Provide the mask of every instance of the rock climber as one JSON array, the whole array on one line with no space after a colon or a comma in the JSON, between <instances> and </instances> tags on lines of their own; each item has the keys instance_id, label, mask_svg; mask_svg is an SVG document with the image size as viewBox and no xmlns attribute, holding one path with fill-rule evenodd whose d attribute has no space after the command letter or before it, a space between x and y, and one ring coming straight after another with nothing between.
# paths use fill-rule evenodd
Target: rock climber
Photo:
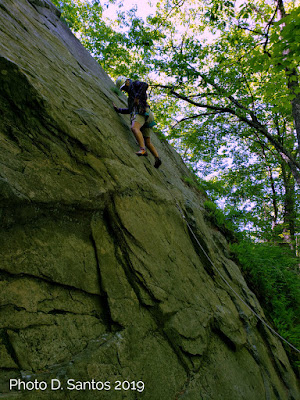
<instances>
[{"instance_id":1,"label":"rock climber","mask_svg":"<svg viewBox=\"0 0 300 400\"><path fill-rule=\"evenodd\" d=\"M152 127L156 124L154 120L154 115L150 108L149 104L147 102L147 92L148 84L137 80L135 81L122 76L117 78L116 85L119 89L128 93L128 108L118 108L114 103L113 106L116 112L123 114L131 114L131 129L141 149L135 154L139 156L147 156L148 154L145 147L146 146L155 158L154 168L158 168L162 163L157 151L150 139L150 135L152 131Z\"/></svg>"}]
</instances>

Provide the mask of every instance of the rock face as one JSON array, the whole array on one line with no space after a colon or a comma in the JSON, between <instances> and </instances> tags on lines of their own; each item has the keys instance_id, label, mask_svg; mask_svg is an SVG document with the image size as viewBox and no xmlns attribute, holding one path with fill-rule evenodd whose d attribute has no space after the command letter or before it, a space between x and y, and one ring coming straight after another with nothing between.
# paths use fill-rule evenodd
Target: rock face
<instances>
[{"instance_id":1,"label":"rock face","mask_svg":"<svg viewBox=\"0 0 300 400\"><path fill-rule=\"evenodd\" d=\"M271 400L300 399L296 380L282 345L236 296L220 277L204 253L203 248L236 292L263 318L263 313L257 300L246 284L238 267L230 257L226 239L208 219L203 204L205 197L189 184L190 174L178 155L169 145L152 138L163 160L161 170L153 169L153 158L135 157L137 146L130 131L128 117L116 114L112 107L113 101L123 107L127 98L120 98L113 92L114 84L59 18L59 11L47 0L0 0L0 155L1 247L0 316L0 398L49 399L120 399L177 400ZM197 243L176 205L180 205L202 248ZM55 390L60 380L65 390Z\"/></svg>"}]
</instances>

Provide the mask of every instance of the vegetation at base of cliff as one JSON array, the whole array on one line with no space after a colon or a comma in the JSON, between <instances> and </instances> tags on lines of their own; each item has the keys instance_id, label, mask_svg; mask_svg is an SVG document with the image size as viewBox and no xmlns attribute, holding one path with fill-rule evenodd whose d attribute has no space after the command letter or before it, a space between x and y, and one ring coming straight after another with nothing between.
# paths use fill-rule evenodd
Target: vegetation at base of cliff
<instances>
[{"instance_id":1,"label":"vegetation at base of cliff","mask_svg":"<svg viewBox=\"0 0 300 400\"><path fill-rule=\"evenodd\" d=\"M296 256L294 251L286 244L282 243L268 242L265 237L265 242L256 242L248 238L245 233L238 230L235 217L239 217L240 212L231 208L231 214L226 214L211 200L204 201L204 207L207 212L207 218L216 225L231 243L230 246L233 253L237 259L241 268L246 281L258 298L267 316L268 320L272 323L275 330L283 337L297 348L300 349L300 278L299 271L300 259ZM186 182L201 191L207 184L194 175L194 180L188 178ZM289 346L285 346L293 362L294 366L300 366L300 361L295 360L295 355Z\"/></svg>"},{"instance_id":2,"label":"vegetation at base of cliff","mask_svg":"<svg viewBox=\"0 0 300 400\"><path fill-rule=\"evenodd\" d=\"M299 271L300 259L290 247L273 234L259 234L261 242L255 241L247 236L250 232L240 231L241 220L247 220L243 212L231 207L226 215L217 205L214 201L207 199L203 204L206 211L206 216L226 237L230 244L231 249L241 268L245 279L250 288L256 295L274 329L283 337L300 350L300 276ZM184 179L187 184L203 193L211 190L212 184L201 179L191 170L191 176ZM284 346L289 354L294 367L300 367L300 362L289 346ZM219 181L214 185L220 185Z\"/></svg>"},{"instance_id":3,"label":"vegetation at base of cliff","mask_svg":"<svg viewBox=\"0 0 300 400\"><path fill-rule=\"evenodd\" d=\"M273 323L273 327L279 334L300 350L300 289L299 260L288 247L283 247L278 245L266 243L254 243L248 240L244 240L237 243L231 244L232 251L236 254L247 282L258 298L268 317ZM285 348L291 354L290 348ZM298 365L300 366L299 360Z\"/></svg>"},{"instance_id":4,"label":"vegetation at base of cliff","mask_svg":"<svg viewBox=\"0 0 300 400\"><path fill-rule=\"evenodd\" d=\"M300 349L300 290L299 257L296 257L294 252L286 245L264 242L265 243L254 242L246 238L244 233L238 232L236 227L233 222L213 201L205 201L204 206L208 213L208 217L226 236L231 243L231 249L237 258L243 272L243 274L248 284L258 298L269 320L272 321L274 329L283 337L297 348ZM293 360L293 357L290 348L286 348ZM295 361L294 364L300 366L300 361Z\"/></svg>"},{"instance_id":5,"label":"vegetation at base of cliff","mask_svg":"<svg viewBox=\"0 0 300 400\"><path fill-rule=\"evenodd\" d=\"M234 224L230 218L230 217L225 215L223 211L213 202L209 200L208 200L204 202L204 208L206 209L207 213L207 218L211 220L220 230L226 237L228 241L235 242L238 240L239 235Z\"/></svg>"},{"instance_id":6,"label":"vegetation at base of cliff","mask_svg":"<svg viewBox=\"0 0 300 400\"><path fill-rule=\"evenodd\" d=\"M208 214L208 218L215 224L231 243L231 249L237 258L242 270L244 276L249 286L257 296L269 320L272 321L274 329L283 337L297 348L300 349L300 292L299 257L296 257L294 252L287 245L267 242L254 242L246 237L242 232L238 232L234 223L213 201L205 201L204 206ZM291 348L286 348L293 360ZM295 361L294 364L300 366L300 361Z\"/></svg>"}]
</instances>

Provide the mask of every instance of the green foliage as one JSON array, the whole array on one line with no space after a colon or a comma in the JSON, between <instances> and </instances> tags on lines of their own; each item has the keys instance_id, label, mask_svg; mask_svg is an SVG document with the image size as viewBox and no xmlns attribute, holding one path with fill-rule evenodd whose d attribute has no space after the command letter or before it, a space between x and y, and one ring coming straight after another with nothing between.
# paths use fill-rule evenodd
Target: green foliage
<instances>
[{"instance_id":1,"label":"green foliage","mask_svg":"<svg viewBox=\"0 0 300 400\"><path fill-rule=\"evenodd\" d=\"M204 201L204 207L208 212L208 216L219 226L225 225L226 218L224 214L217 206L214 202L210 201L206 201L205 203Z\"/></svg>"},{"instance_id":2,"label":"green foliage","mask_svg":"<svg viewBox=\"0 0 300 400\"><path fill-rule=\"evenodd\" d=\"M192 171L192 177L185 176L181 179L190 187L193 188L206 198L207 198L207 194L205 190L205 188L201 183L201 181L197 175Z\"/></svg>"},{"instance_id":3,"label":"green foliage","mask_svg":"<svg viewBox=\"0 0 300 400\"><path fill-rule=\"evenodd\" d=\"M289 14L280 20L274 23L274 28L270 39L273 44L273 53L281 69L287 68L292 69L293 67L298 68L300 61L300 50L299 46L300 30L300 7L290 11ZM282 54L286 54L283 59Z\"/></svg>"},{"instance_id":4,"label":"green foliage","mask_svg":"<svg viewBox=\"0 0 300 400\"><path fill-rule=\"evenodd\" d=\"M264 161L258 158L254 159L254 154L245 157L246 151L240 153L238 147L235 148L236 154L231 156L235 165L230 168L226 168L219 174L218 179L213 179L207 182L207 190L209 194L215 201L222 200L224 214L232 216L237 227L241 230L245 229L250 230L253 237L262 240L271 240L276 233L274 229L276 224L282 228L282 222L287 216L286 209L289 199L286 192L283 173L278 165L278 160L267 159L268 164ZM295 206L291 198L291 207ZM293 185L292 177L288 177L290 178ZM231 214L235 211L235 216Z\"/></svg>"},{"instance_id":5,"label":"green foliage","mask_svg":"<svg viewBox=\"0 0 300 400\"><path fill-rule=\"evenodd\" d=\"M229 241L234 242L238 240L239 235L236 228L233 223L231 219L222 212L215 203L209 200L204 202L204 207L208 213L207 214L208 219L210 219L220 230L226 237Z\"/></svg>"},{"instance_id":6,"label":"green foliage","mask_svg":"<svg viewBox=\"0 0 300 400\"><path fill-rule=\"evenodd\" d=\"M277 23L268 24L274 16L274 7L269 3L262 1L243 3L239 11L235 11L232 4L214 0L201 5L204 9L204 20L197 13L198 23L192 32L178 37L173 33L168 43L160 53L160 58L154 61L156 68L168 75L175 92L186 99L171 100L165 97L159 116L164 122L168 136L172 141L177 151L184 155L184 160L198 170L202 177L215 173L218 178L212 178L207 185L210 196L225 203L224 213L233 218L242 230L251 227L257 237L269 240L273 225L282 224L286 214L287 196L287 186L294 181L284 170L289 168L282 158L282 154L257 126L262 127L296 159L297 140L294 132L291 102L300 87L296 87L292 93L287 83L286 69L295 67L294 59L299 48L297 38L289 34L291 25L297 33L299 9L290 10L289 16ZM201 40L202 26L210 27L219 34L212 43L205 44L205 39ZM194 6L194 10L200 10L201 2L187 1L187 5ZM193 18L189 10L184 18ZM258 125L254 126L253 121L259 121ZM297 78L293 75L289 80ZM185 21L181 14L180 20ZM166 116L166 106L169 111ZM300 207L296 201L295 207ZM208 109L215 107L215 111ZM189 103L191 99L195 104Z\"/></svg>"},{"instance_id":7,"label":"green foliage","mask_svg":"<svg viewBox=\"0 0 300 400\"><path fill-rule=\"evenodd\" d=\"M198 185L196 181L193 178L185 176L184 178L183 176L183 181L189 185L189 186L194 188L197 189L198 189Z\"/></svg>"},{"instance_id":8,"label":"green foliage","mask_svg":"<svg viewBox=\"0 0 300 400\"><path fill-rule=\"evenodd\" d=\"M90 2L86 0L53 0L53 3L62 11L62 17L82 43L90 52L112 78L122 75L134 77L135 70L142 70L142 61L140 55L135 52L135 45L132 41L132 38L126 33L117 28L122 23L121 13L119 16L119 20L114 23L110 23L103 19L103 9L109 7L109 3L115 3L112 0L104 2L102 6L98 0L94 0ZM135 68L140 65L140 68Z\"/></svg>"},{"instance_id":9,"label":"green foliage","mask_svg":"<svg viewBox=\"0 0 300 400\"><path fill-rule=\"evenodd\" d=\"M115 93L117 96L121 96L122 92L116 87L112 87L111 89L113 93Z\"/></svg>"},{"instance_id":10,"label":"green foliage","mask_svg":"<svg viewBox=\"0 0 300 400\"><path fill-rule=\"evenodd\" d=\"M275 329L282 336L296 347L300 349L300 286L299 265L299 259L295 257L289 249L285 247L272 245L264 243L252 243L248 241L244 241L230 245L237 256L244 272L246 280L259 299L269 318L273 321Z\"/></svg>"}]
</instances>

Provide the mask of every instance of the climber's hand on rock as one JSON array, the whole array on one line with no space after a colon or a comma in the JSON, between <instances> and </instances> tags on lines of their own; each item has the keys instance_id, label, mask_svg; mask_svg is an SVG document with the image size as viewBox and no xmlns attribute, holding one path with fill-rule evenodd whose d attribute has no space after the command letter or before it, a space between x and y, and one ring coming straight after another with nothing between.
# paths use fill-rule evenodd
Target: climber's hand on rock
<instances>
[{"instance_id":1,"label":"climber's hand on rock","mask_svg":"<svg viewBox=\"0 0 300 400\"><path fill-rule=\"evenodd\" d=\"M119 112L119 108L113 103L113 106L116 112Z\"/></svg>"}]
</instances>

